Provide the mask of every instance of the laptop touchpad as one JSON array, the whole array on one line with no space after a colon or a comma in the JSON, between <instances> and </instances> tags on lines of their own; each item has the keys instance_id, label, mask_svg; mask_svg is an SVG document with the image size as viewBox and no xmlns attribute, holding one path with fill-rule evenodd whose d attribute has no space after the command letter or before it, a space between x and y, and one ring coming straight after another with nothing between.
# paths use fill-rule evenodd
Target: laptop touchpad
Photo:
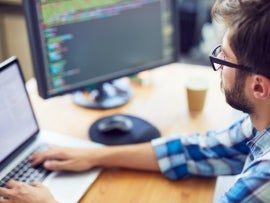
<instances>
[{"instance_id":1,"label":"laptop touchpad","mask_svg":"<svg viewBox=\"0 0 270 203\"><path fill-rule=\"evenodd\" d=\"M63 171L51 174L44 182L44 186L45 184L49 189L57 201L61 202L70 203L78 202L79 200L87 190L89 186L90 185L95 181L97 177L100 173L100 169L92 169L92 170L84 172L67 172Z\"/></svg>"}]
</instances>

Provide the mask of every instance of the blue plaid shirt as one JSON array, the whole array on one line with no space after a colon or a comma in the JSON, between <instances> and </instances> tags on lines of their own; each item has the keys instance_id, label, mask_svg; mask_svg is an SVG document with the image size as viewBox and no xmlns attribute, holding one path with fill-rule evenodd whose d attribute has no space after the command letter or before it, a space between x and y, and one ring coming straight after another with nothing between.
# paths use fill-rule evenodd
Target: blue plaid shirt
<instances>
[{"instance_id":1,"label":"blue plaid shirt","mask_svg":"<svg viewBox=\"0 0 270 203\"><path fill-rule=\"evenodd\" d=\"M201 176L215 177L221 175L232 175L239 174L238 178L236 182L225 195L221 198L219 202L250 202L254 203L261 202L270 202L270 126L265 130L258 132L252 125L249 117L245 117L232 125L227 129L220 131L209 131L204 135L197 134L187 135L177 135L159 138L152 141L155 152L161 172L169 179L178 179L194 175Z\"/></svg>"}]
</instances>

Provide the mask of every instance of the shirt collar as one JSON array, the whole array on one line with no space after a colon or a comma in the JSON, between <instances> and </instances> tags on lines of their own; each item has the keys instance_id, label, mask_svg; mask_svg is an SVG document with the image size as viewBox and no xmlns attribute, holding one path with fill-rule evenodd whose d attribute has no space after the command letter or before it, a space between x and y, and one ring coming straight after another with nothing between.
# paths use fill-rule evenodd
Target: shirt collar
<instances>
[{"instance_id":1,"label":"shirt collar","mask_svg":"<svg viewBox=\"0 0 270 203\"><path fill-rule=\"evenodd\" d=\"M254 158L258 158L260 157L270 150L270 126L267 127L267 128L261 131L257 131L256 134L247 144L249 147Z\"/></svg>"}]
</instances>

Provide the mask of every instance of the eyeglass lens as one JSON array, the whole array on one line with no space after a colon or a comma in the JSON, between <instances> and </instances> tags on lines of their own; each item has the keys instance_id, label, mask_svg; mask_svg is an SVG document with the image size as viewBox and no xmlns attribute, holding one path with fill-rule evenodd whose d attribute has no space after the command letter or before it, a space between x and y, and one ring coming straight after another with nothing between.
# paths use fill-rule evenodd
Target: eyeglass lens
<instances>
[{"instance_id":1,"label":"eyeglass lens","mask_svg":"<svg viewBox=\"0 0 270 203\"><path fill-rule=\"evenodd\" d=\"M214 57L224 60L225 59L223 53L222 55L222 50L221 46L217 47L213 52L214 53L212 53ZM219 70L217 69L221 68L222 65L218 63L213 62L215 63L213 63L215 70Z\"/></svg>"}]
</instances>

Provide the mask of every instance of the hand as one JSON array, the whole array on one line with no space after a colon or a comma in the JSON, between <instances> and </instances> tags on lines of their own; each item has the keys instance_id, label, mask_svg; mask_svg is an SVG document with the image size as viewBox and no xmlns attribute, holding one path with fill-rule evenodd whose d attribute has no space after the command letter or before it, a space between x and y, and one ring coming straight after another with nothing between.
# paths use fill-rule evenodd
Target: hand
<instances>
[{"instance_id":1,"label":"hand","mask_svg":"<svg viewBox=\"0 0 270 203\"><path fill-rule=\"evenodd\" d=\"M114 146L106 146L98 148L81 148L59 147L49 148L48 150L39 152L30 157L30 160L34 166L42 163L46 169L53 170L83 171L88 170L94 167L119 167L136 169L145 170L159 171L159 167L154 152L151 142L146 143L137 144Z\"/></svg>"},{"instance_id":2,"label":"hand","mask_svg":"<svg viewBox=\"0 0 270 203\"><path fill-rule=\"evenodd\" d=\"M54 147L52 148L48 148L50 149L44 151L38 152L31 156L30 159L31 162L34 166L43 163L43 164L46 169L53 170L59 170L80 171L87 170L94 166L93 160L95 156L93 156L93 155L96 150L97 149L89 149L62 147Z\"/></svg>"},{"instance_id":3,"label":"hand","mask_svg":"<svg viewBox=\"0 0 270 203\"><path fill-rule=\"evenodd\" d=\"M57 203L57 202L52 196L48 189L40 183L31 183L29 184L16 181L12 180L11 180L7 183L6 188L1 188L0 186L0 203Z\"/></svg>"}]
</instances>

